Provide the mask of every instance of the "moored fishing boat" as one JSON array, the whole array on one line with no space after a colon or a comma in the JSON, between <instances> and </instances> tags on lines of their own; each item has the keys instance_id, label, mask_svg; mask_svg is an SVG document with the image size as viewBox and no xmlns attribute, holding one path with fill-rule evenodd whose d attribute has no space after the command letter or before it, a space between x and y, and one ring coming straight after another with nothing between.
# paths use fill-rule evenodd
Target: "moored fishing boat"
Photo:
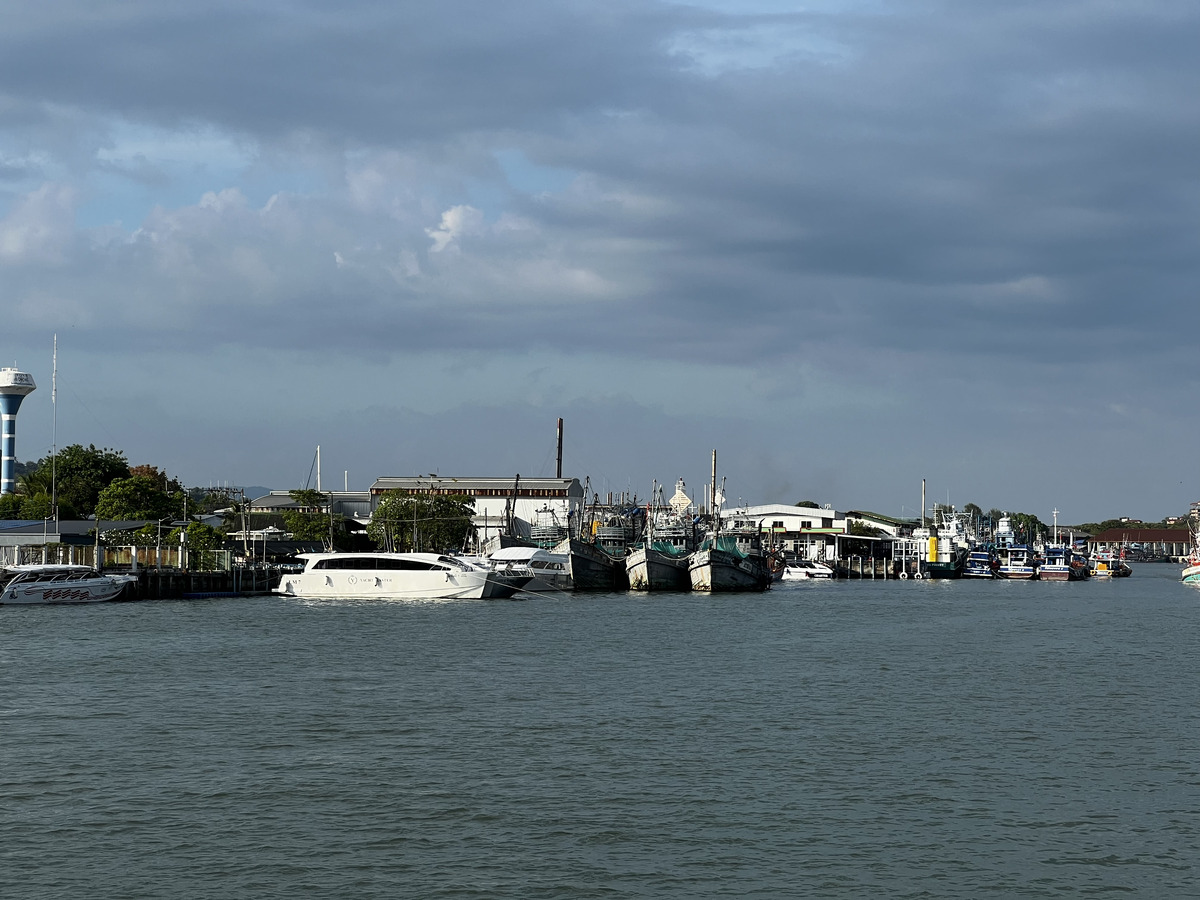
<instances>
[{"instance_id":1,"label":"moored fishing boat","mask_svg":"<svg viewBox=\"0 0 1200 900\"><path fill-rule=\"evenodd\" d=\"M1095 551L1090 559L1089 565L1092 577L1100 578L1127 577L1132 574L1132 568L1124 559L1123 551L1115 551L1104 549Z\"/></svg>"},{"instance_id":2,"label":"moored fishing boat","mask_svg":"<svg viewBox=\"0 0 1200 900\"><path fill-rule=\"evenodd\" d=\"M516 589L510 581L496 576L492 571L470 560L432 553L400 553L386 552L340 553L298 553L305 566L302 572L283 575L274 592L285 596L330 599L368 599L391 600L422 599L499 599L511 597Z\"/></svg>"},{"instance_id":3,"label":"moored fishing boat","mask_svg":"<svg viewBox=\"0 0 1200 900\"><path fill-rule=\"evenodd\" d=\"M941 509L940 513L941 521L937 526L929 529L919 529L913 534L928 541L928 550L925 565L925 577L939 579L955 579L963 576L970 549L966 531L966 516L951 509Z\"/></svg>"},{"instance_id":4,"label":"moored fishing boat","mask_svg":"<svg viewBox=\"0 0 1200 900\"><path fill-rule=\"evenodd\" d=\"M661 487L656 484L652 490L653 502L646 509L645 521L642 539L630 549L624 561L630 589L637 591L687 591L691 586L688 567L691 554L695 546L690 521L682 513L663 501ZM677 485L677 496L682 489L682 478Z\"/></svg>"},{"instance_id":5,"label":"moored fishing boat","mask_svg":"<svg viewBox=\"0 0 1200 900\"><path fill-rule=\"evenodd\" d=\"M1038 579L1045 581L1074 581L1086 579L1090 575L1090 571L1085 563L1076 557L1071 548L1063 545L1050 545L1044 548L1043 557L1038 566Z\"/></svg>"},{"instance_id":6,"label":"moored fishing boat","mask_svg":"<svg viewBox=\"0 0 1200 900\"><path fill-rule=\"evenodd\" d=\"M573 592L607 592L624 590L629 586L623 556L619 559L594 542L572 537L560 542L551 552L566 557Z\"/></svg>"},{"instance_id":7,"label":"moored fishing boat","mask_svg":"<svg viewBox=\"0 0 1200 900\"><path fill-rule=\"evenodd\" d=\"M85 565L33 564L9 566L0 570L0 605L50 604L57 605L94 603L136 598L138 579L136 575L103 573Z\"/></svg>"},{"instance_id":8,"label":"moored fishing boat","mask_svg":"<svg viewBox=\"0 0 1200 900\"><path fill-rule=\"evenodd\" d=\"M1200 584L1200 529L1194 529L1192 533L1193 545L1185 566L1181 573L1181 580L1186 583Z\"/></svg>"},{"instance_id":9,"label":"moored fishing boat","mask_svg":"<svg viewBox=\"0 0 1200 900\"><path fill-rule=\"evenodd\" d=\"M963 578L995 578L999 563L994 557L992 551L987 548L975 547L969 551L962 573Z\"/></svg>"},{"instance_id":10,"label":"moored fishing boat","mask_svg":"<svg viewBox=\"0 0 1200 900\"><path fill-rule=\"evenodd\" d=\"M709 494L711 512L710 532L691 557L689 563L689 574L692 590L699 592L760 592L768 589L774 579L772 568L761 552L761 537L759 533L741 534L743 541L749 544L749 550L740 547L737 534L721 534L721 507L724 502L724 492L717 487L717 459L715 449L712 455L712 473Z\"/></svg>"},{"instance_id":11,"label":"moored fishing boat","mask_svg":"<svg viewBox=\"0 0 1200 900\"><path fill-rule=\"evenodd\" d=\"M996 556L998 563L996 570L997 577L1018 580L1029 580L1037 578L1037 564L1039 560L1028 545L1016 542L1016 536L1008 516L1002 516L995 532Z\"/></svg>"},{"instance_id":12,"label":"moored fishing boat","mask_svg":"<svg viewBox=\"0 0 1200 900\"><path fill-rule=\"evenodd\" d=\"M626 558L626 568L630 589L637 591L685 591L690 589L689 564L691 552L680 548L666 541L654 541L635 546Z\"/></svg>"},{"instance_id":13,"label":"moored fishing boat","mask_svg":"<svg viewBox=\"0 0 1200 900\"><path fill-rule=\"evenodd\" d=\"M1038 575L1038 559L1033 551L1025 545L1017 544L998 549L999 566L996 571L998 577L1007 579L1024 580L1036 579Z\"/></svg>"},{"instance_id":14,"label":"moored fishing boat","mask_svg":"<svg viewBox=\"0 0 1200 900\"><path fill-rule=\"evenodd\" d=\"M702 592L759 592L767 590L773 581L772 571L764 558L759 555L746 553L738 547L736 539L731 536L718 536L705 540L697 551L692 555L689 565L689 573L692 590Z\"/></svg>"}]
</instances>

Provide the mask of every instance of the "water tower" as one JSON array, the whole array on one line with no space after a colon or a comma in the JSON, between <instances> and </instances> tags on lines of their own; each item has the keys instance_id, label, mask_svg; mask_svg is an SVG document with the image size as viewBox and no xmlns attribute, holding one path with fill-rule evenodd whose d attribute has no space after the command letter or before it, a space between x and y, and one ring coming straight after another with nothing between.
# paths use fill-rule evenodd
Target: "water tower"
<instances>
[{"instance_id":1,"label":"water tower","mask_svg":"<svg viewBox=\"0 0 1200 900\"><path fill-rule=\"evenodd\" d=\"M33 376L10 367L0 368L0 422L2 422L2 446L0 446L0 494L14 493L16 488L15 469L15 449L16 415L23 399L36 388Z\"/></svg>"}]
</instances>

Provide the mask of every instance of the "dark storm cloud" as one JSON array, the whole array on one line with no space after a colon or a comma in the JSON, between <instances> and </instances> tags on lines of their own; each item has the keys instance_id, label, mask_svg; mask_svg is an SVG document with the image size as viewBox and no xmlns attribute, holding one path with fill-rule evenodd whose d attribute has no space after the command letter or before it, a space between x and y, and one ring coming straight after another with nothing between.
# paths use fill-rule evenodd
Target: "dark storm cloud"
<instances>
[{"instance_id":1,"label":"dark storm cloud","mask_svg":"<svg viewBox=\"0 0 1200 900\"><path fill-rule=\"evenodd\" d=\"M19 97L107 109L117 114L160 121L202 120L256 134L313 130L367 143L438 139L464 131L531 127L601 101L622 106L637 104L648 86L669 77L670 65L655 48L679 23L661 9L641 4L600 4L449 2L433 4L347 3L121 4L108 13L94 4L60 4L50 17L13 10L0 37L0 84Z\"/></svg>"}]
</instances>

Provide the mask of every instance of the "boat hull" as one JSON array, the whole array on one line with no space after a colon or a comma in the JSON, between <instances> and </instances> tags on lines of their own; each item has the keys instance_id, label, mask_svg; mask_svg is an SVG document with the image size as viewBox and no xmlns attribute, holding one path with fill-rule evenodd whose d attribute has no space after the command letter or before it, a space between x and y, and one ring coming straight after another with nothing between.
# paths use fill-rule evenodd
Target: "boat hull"
<instances>
[{"instance_id":1,"label":"boat hull","mask_svg":"<svg viewBox=\"0 0 1200 900\"><path fill-rule=\"evenodd\" d=\"M1191 583L1200 584L1200 564L1195 564L1184 568L1181 574L1181 580L1185 583Z\"/></svg>"},{"instance_id":2,"label":"boat hull","mask_svg":"<svg viewBox=\"0 0 1200 900\"><path fill-rule=\"evenodd\" d=\"M512 596L516 589L486 572L451 572L405 573L401 579L387 572L358 573L351 571L323 571L284 576L274 592L285 596L330 599L365 600L502 599Z\"/></svg>"},{"instance_id":3,"label":"boat hull","mask_svg":"<svg viewBox=\"0 0 1200 900\"><path fill-rule=\"evenodd\" d=\"M629 587L624 560L618 560L594 544L570 537L558 545L552 552L568 556L568 566L573 590L579 592L609 592L625 590Z\"/></svg>"},{"instance_id":4,"label":"boat hull","mask_svg":"<svg viewBox=\"0 0 1200 900\"><path fill-rule=\"evenodd\" d=\"M785 581L828 580L833 578L834 574L833 570L824 564L806 560L786 563L779 575L778 580Z\"/></svg>"},{"instance_id":5,"label":"boat hull","mask_svg":"<svg viewBox=\"0 0 1200 900\"><path fill-rule=\"evenodd\" d=\"M283 575L273 593L291 597L321 599L370 600L453 600L500 599L511 597L516 589L516 580L504 578L470 559L423 553L315 553L299 555L307 561L303 572Z\"/></svg>"},{"instance_id":6,"label":"boat hull","mask_svg":"<svg viewBox=\"0 0 1200 900\"><path fill-rule=\"evenodd\" d=\"M632 550L626 560L626 568L630 589L637 591L685 591L691 589L688 556L674 557L656 549L640 547Z\"/></svg>"},{"instance_id":7,"label":"boat hull","mask_svg":"<svg viewBox=\"0 0 1200 900\"><path fill-rule=\"evenodd\" d=\"M1068 567L1051 567L1043 565L1038 571L1038 579L1042 581L1067 581L1072 580L1072 573Z\"/></svg>"},{"instance_id":8,"label":"boat hull","mask_svg":"<svg viewBox=\"0 0 1200 900\"><path fill-rule=\"evenodd\" d=\"M705 549L694 552L689 567L689 573L692 590L700 592L760 592L768 589L772 581L772 574L765 562L756 557L743 557L718 549Z\"/></svg>"},{"instance_id":9,"label":"boat hull","mask_svg":"<svg viewBox=\"0 0 1200 900\"><path fill-rule=\"evenodd\" d=\"M58 581L15 581L7 585L0 593L0 605L67 605L97 603L137 598L137 575L109 575L96 573L90 576Z\"/></svg>"},{"instance_id":10,"label":"boat hull","mask_svg":"<svg viewBox=\"0 0 1200 900\"><path fill-rule=\"evenodd\" d=\"M1033 567L1023 566L1011 566L1001 565L997 572L997 577L1012 580L1031 580L1037 577L1037 571Z\"/></svg>"},{"instance_id":11,"label":"boat hull","mask_svg":"<svg viewBox=\"0 0 1200 900\"><path fill-rule=\"evenodd\" d=\"M963 577L968 557L968 550L964 547L953 551L952 558L948 560L926 562L926 578L937 579L957 579Z\"/></svg>"}]
</instances>

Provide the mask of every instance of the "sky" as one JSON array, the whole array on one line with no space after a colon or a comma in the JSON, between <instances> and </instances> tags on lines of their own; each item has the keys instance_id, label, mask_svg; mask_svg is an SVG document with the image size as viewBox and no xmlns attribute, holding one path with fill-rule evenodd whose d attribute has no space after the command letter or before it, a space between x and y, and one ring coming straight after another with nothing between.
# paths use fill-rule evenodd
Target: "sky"
<instances>
[{"instance_id":1,"label":"sky","mask_svg":"<svg viewBox=\"0 0 1200 900\"><path fill-rule=\"evenodd\" d=\"M563 470L600 493L648 494L683 477L694 497L709 477L713 450L731 502L823 504L913 517L926 502L970 503L1072 523L1183 514L1200 495L1196 347L1200 323L1200 6L1191 0L816 0L568 0L388 2L11 0L0 7L0 364L31 372L39 384L17 416L17 459L35 461L72 442L115 449L193 485L312 487L318 444L324 488L364 490L380 475L553 476L557 419L564 419Z\"/></svg>"}]
</instances>

